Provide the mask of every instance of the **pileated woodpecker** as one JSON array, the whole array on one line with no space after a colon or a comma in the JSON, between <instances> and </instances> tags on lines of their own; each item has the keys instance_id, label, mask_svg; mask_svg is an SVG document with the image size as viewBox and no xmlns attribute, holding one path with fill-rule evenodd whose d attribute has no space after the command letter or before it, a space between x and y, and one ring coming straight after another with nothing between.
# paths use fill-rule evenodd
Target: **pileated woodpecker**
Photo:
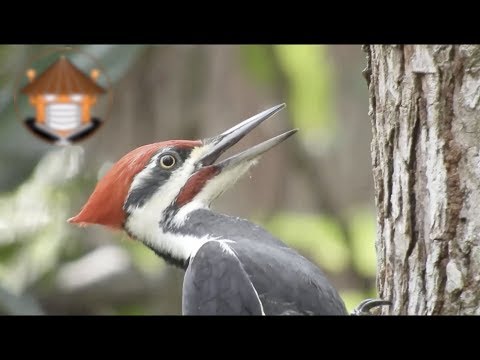
<instances>
[{"instance_id":1,"label":"pileated woodpecker","mask_svg":"<svg viewBox=\"0 0 480 360\"><path fill-rule=\"evenodd\" d=\"M68 221L80 225L97 224L116 229L122 229L133 238L140 241L168 262L185 269L182 300L182 313L188 315L347 315L345 305L336 290L318 267L259 226L246 220L217 213L210 209L210 204L251 167L261 155L294 134L297 130L290 130L227 159L216 162L223 152L235 144L253 129L283 108L284 103L259 113L217 136L199 141L173 140L146 145L129 152L115 164L98 183L94 191L80 212ZM381 300L368 300L355 309L354 314L368 313L371 307L389 303Z\"/></svg>"}]
</instances>

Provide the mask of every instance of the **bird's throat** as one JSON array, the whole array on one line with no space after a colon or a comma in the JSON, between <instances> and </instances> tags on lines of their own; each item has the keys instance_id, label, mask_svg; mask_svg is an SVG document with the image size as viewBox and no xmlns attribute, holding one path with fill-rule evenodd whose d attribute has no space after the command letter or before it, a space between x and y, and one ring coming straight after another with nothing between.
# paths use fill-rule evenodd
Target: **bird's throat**
<instances>
[{"instance_id":1,"label":"bird's throat","mask_svg":"<svg viewBox=\"0 0 480 360\"><path fill-rule=\"evenodd\" d=\"M130 236L140 241L169 263L185 269L190 259L194 257L200 247L208 241L217 240L224 240L236 242L249 241L280 246L285 245L261 227L249 221L239 218L217 213L207 208L201 208L192 211L185 215L182 221L166 221L158 222L148 227L133 226L136 222L128 222L126 227Z\"/></svg>"},{"instance_id":2,"label":"bird's throat","mask_svg":"<svg viewBox=\"0 0 480 360\"><path fill-rule=\"evenodd\" d=\"M167 226L166 224L172 224L164 219L140 223L134 218L128 218L124 228L130 237L141 242L168 263L184 269L186 268L191 257L193 257L201 246L212 239L209 235L198 236L184 232L179 228L173 225Z\"/></svg>"}]
</instances>

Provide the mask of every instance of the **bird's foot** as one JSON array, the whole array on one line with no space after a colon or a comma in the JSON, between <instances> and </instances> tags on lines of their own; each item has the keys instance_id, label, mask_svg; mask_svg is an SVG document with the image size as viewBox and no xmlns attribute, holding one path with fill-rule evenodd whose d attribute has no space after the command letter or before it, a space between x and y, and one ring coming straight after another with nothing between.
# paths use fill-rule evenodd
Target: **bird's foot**
<instances>
[{"instance_id":1,"label":"bird's foot","mask_svg":"<svg viewBox=\"0 0 480 360\"><path fill-rule=\"evenodd\" d=\"M389 305L393 305L390 301L378 299L365 299L367 300L363 300L352 312L351 315L357 315L355 316L364 315L372 315L369 311L375 307Z\"/></svg>"}]
</instances>

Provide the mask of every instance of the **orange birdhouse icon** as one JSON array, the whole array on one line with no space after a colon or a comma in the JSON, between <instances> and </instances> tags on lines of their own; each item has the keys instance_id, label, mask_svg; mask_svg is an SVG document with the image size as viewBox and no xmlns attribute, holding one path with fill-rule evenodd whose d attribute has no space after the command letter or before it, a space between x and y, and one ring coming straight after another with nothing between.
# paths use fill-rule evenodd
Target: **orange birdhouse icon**
<instances>
[{"instance_id":1,"label":"orange birdhouse icon","mask_svg":"<svg viewBox=\"0 0 480 360\"><path fill-rule=\"evenodd\" d=\"M29 83L20 90L28 96L29 104L35 108L35 116L25 119L25 124L34 132L46 140L60 144L67 144L81 140L94 131L102 124L101 119L92 115L92 109L97 102L97 98L107 91L96 82L101 72L94 67L88 76L62 55L58 60L51 65L42 73L37 76L36 72L33 68L26 71Z\"/></svg>"}]
</instances>

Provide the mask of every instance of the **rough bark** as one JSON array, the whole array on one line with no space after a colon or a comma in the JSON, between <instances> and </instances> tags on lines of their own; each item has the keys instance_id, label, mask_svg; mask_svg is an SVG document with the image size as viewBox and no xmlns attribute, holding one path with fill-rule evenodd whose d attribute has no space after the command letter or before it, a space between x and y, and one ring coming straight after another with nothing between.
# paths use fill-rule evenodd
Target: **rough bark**
<instances>
[{"instance_id":1,"label":"rough bark","mask_svg":"<svg viewBox=\"0 0 480 360\"><path fill-rule=\"evenodd\" d=\"M383 310L385 314L480 314L480 123L480 46L463 45L449 46L382 46L365 46L368 63L364 73L368 83L370 95L370 115L373 129L372 152L373 174L375 187L378 225L376 246L378 262L378 275L377 284L380 296L393 302L392 308Z\"/></svg>"}]
</instances>

